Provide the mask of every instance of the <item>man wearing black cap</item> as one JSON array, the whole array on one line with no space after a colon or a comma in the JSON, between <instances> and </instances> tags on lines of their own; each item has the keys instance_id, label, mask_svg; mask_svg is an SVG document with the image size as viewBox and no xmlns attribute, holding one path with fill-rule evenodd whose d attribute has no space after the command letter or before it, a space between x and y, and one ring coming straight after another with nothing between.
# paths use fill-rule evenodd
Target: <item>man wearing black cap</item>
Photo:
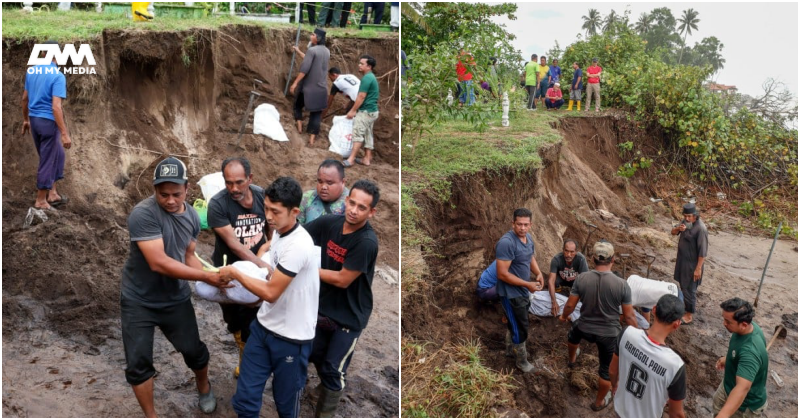
<instances>
[{"instance_id":1,"label":"man wearing black cap","mask_svg":"<svg viewBox=\"0 0 800 420\"><path fill-rule=\"evenodd\" d=\"M55 183L64 178L65 150L70 148L71 140L65 122L62 102L67 96L65 75L59 71L54 59L51 63L30 68L26 75L23 96L23 119L22 136L30 130L39 156L39 162L37 174L37 196L33 207L40 209L47 209L67 203L67 198L58 194ZM44 43L48 45L59 45L56 41L51 40Z\"/></svg>"},{"instance_id":2,"label":"man wearing black cap","mask_svg":"<svg viewBox=\"0 0 800 420\"><path fill-rule=\"evenodd\" d=\"M559 319L566 323L579 301L581 302L580 317L573 325L568 334L568 348L569 352L568 367L574 367L580 343L584 340L597 345L599 362L598 377L598 390L595 401L589 407L594 411L600 411L610 403L612 386L609 369L617 344L617 338L621 331L619 306L621 306L626 324L637 329L637 323L632 305L632 295L628 283L611 272L614 261L614 246L603 239L594 245L593 251L594 269L578 275L573 284L569 298Z\"/></svg>"},{"instance_id":3,"label":"man wearing black cap","mask_svg":"<svg viewBox=\"0 0 800 420\"><path fill-rule=\"evenodd\" d=\"M303 59L298 76L290 88L290 92L295 95L294 114L298 130L302 134L303 107L310 112L309 122L306 130L310 134L309 145L313 145L317 134L319 134L322 111L326 108L328 95L327 74L331 52L325 46L325 40L326 32L317 27L311 35L311 47L304 54L295 47L294 48Z\"/></svg>"},{"instance_id":4,"label":"man wearing black cap","mask_svg":"<svg viewBox=\"0 0 800 420\"><path fill-rule=\"evenodd\" d=\"M153 182L155 193L135 206L128 218L128 228L130 236L130 253L122 271L120 300L123 344L126 358L125 378L131 386L146 417L156 417L153 399L153 340L155 327L159 327L177 351L181 353L187 366L195 372L200 408L205 413L212 413L217 405L208 378L209 351L200 338L194 310L190 299L191 290L186 280L202 281L214 286L225 288L230 287L217 273L203 271L201 263L195 255L196 240L200 230L200 220L194 208L185 202L188 185L188 178L185 163L171 156L156 165Z\"/></svg>"},{"instance_id":5,"label":"man wearing black cap","mask_svg":"<svg viewBox=\"0 0 800 420\"><path fill-rule=\"evenodd\" d=\"M694 203L688 203L683 206L684 220L670 231L672 235L679 235L678 251L673 279L679 282L684 298L686 312L682 319L683 324L690 324L693 320L693 315L696 310L696 289L702 283L703 267L708 248L708 232L702 220L700 220L699 214Z\"/></svg>"}]
</instances>

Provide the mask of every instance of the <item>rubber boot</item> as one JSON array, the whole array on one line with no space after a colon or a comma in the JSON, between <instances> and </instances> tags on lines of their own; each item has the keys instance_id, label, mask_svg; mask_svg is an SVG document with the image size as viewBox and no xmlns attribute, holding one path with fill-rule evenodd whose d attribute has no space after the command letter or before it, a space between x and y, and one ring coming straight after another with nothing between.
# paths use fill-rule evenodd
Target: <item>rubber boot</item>
<instances>
[{"instance_id":1,"label":"rubber boot","mask_svg":"<svg viewBox=\"0 0 800 420\"><path fill-rule=\"evenodd\" d=\"M513 345L510 331L507 331L505 337L505 356L508 357L514 357L513 349L512 345Z\"/></svg>"},{"instance_id":2,"label":"rubber boot","mask_svg":"<svg viewBox=\"0 0 800 420\"><path fill-rule=\"evenodd\" d=\"M317 402L315 413L315 417L320 418L331 418L335 416L338 403L344 391L332 391L321 385L320 387L319 398Z\"/></svg>"},{"instance_id":3,"label":"rubber boot","mask_svg":"<svg viewBox=\"0 0 800 420\"><path fill-rule=\"evenodd\" d=\"M526 350L525 343L521 343L519 344L514 344L513 347L515 356L516 366L518 368L524 373L528 373L534 370L534 366L530 364L527 360L527 354Z\"/></svg>"},{"instance_id":4,"label":"rubber boot","mask_svg":"<svg viewBox=\"0 0 800 420\"><path fill-rule=\"evenodd\" d=\"M571 111L572 111L572 109L574 101L572 100L570 100L568 105L568 109L566 110Z\"/></svg>"},{"instance_id":5,"label":"rubber boot","mask_svg":"<svg viewBox=\"0 0 800 420\"><path fill-rule=\"evenodd\" d=\"M580 111L581 109L581 101L577 101L577 111Z\"/></svg>"},{"instance_id":6,"label":"rubber boot","mask_svg":"<svg viewBox=\"0 0 800 420\"><path fill-rule=\"evenodd\" d=\"M239 361L234 371L234 377L237 378L239 377L241 361L242 361L243 354L245 343L241 338L241 331L236 331L238 332L233 333L234 338L237 346L239 350Z\"/></svg>"}]
</instances>

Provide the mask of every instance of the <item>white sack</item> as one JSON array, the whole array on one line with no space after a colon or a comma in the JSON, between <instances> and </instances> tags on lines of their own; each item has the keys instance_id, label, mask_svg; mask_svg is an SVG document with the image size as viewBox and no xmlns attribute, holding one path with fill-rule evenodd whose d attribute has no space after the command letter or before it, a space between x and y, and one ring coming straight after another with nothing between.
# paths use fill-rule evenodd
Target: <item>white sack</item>
<instances>
[{"instance_id":1,"label":"white sack","mask_svg":"<svg viewBox=\"0 0 800 420\"><path fill-rule=\"evenodd\" d=\"M280 122L280 115L274 105L264 103L258 106L254 112L253 133L265 135L273 140L278 141L285 142L289 140Z\"/></svg>"},{"instance_id":2,"label":"white sack","mask_svg":"<svg viewBox=\"0 0 800 420\"><path fill-rule=\"evenodd\" d=\"M224 303L252 304L257 302L261 299L249 291L237 281L235 280L229 283L235 287L229 288L221 289L203 282L196 282L196 292L199 297L210 301ZM268 268L260 268L255 264L249 261L237 261L231 265L248 276L262 280L267 281Z\"/></svg>"},{"instance_id":3,"label":"white sack","mask_svg":"<svg viewBox=\"0 0 800 420\"><path fill-rule=\"evenodd\" d=\"M205 201L208 202L210 201L212 197L225 188L225 183L224 178L222 172L216 172L214 173L208 174L202 177L198 182L203 194Z\"/></svg>"},{"instance_id":4,"label":"white sack","mask_svg":"<svg viewBox=\"0 0 800 420\"><path fill-rule=\"evenodd\" d=\"M678 297L678 286L673 283L644 278L637 275L631 275L627 280L628 284L631 289L632 297L632 306L636 307L651 308L656 305L657 301L665 294L671 294Z\"/></svg>"},{"instance_id":5,"label":"white sack","mask_svg":"<svg viewBox=\"0 0 800 420\"><path fill-rule=\"evenodd\" d=\"M349 158L352 150L352 142L353 120L349 119L345 116L333 116L333 124L328 135L330 143L329 151L336 153L345 158Z\"/></svg>"}]
</instances>

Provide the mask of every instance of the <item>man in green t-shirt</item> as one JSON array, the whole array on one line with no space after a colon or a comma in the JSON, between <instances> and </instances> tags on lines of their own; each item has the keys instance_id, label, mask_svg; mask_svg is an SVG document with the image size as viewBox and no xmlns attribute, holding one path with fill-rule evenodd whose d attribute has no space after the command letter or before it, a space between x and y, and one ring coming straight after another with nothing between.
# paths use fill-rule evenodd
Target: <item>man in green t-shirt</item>
<instances>
[{"instance_id":1,"label":"man in green t-shirt","mask_svg":"<svg viewBox=\"0 0 800 420\"><path fill-rule=\"evenodd\" d=\"M753 322L754 310L751 304L739 298L731 298L720 305L723 311L724 325L727 330L732 333L727 354L719 359L716 364L717 371L724 369L724 378L713 397L713 405L715 416L721 418L735 417L746 418L761 417L767 406L766 383L769 363L765 337L760 327Z\"/></svg>"},{"instance_id":2,"label":"man in green t-shirt","mask_svg":"<svg viewBox=\"0 0 800 420\"><path fill-rule=\"evenodd\" d=\"M527 110L536 110L535 99L535 93L538 87L539 81L539 65L537 62L538 54L532 54L530 62L526 63L525 68L525 88L528 94Z\"/></svg>"},{"instance_id":3,"label":"man in green t-shirt","mask_svg":"<svg viewBox=\"0 0 800 420\"><path fill-rule=\"evenodd\" d=\"M359 60L358 69L363 75L360 83L359 92L355 103L351 109L346 115L348 119L353 119L353 131L352 135L353 149L348 159L342 162L345 167L350 167L357 163L367 166L371 164L373 145L373 126L379 115L378 110L379 86L376 78L373 73L376 62L375 58L368 55L362 55ZM363 159L356 157L363 144L365 154Z\"/></svg>"}]
</instances>

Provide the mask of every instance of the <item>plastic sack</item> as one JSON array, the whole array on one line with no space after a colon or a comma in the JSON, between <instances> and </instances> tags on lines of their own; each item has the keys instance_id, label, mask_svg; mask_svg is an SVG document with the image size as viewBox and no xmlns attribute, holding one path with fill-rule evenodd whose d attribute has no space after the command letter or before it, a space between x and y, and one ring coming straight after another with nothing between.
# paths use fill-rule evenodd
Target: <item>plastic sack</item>
<instances>
[{"instance_id":1,"label":"plastic sack","mask_svg":"<svg viewBox=\"0 0 800 420\"><path fill-rule=\"evenodd\" d=\"M552 316L551 309L552 305L549 291L539 291L531 294L531 302L529 311L535 315L545 317ZM566 296L556 293L555 295L557 303L559 307L559 314L563 313L563 309L568 299ZM575 309L570 316L570 320L573 322L577 320L580 316L580 309L582 305L579 301Z\"/></svg>"},{"instance_id":2,"label":"plastic sack","mask_svg":"<svg viewBox=\"0 0 800 420\"><path fill-rule=\"evenodd\" d=\"M208 229L209 227L207 217L208 205L206 201L202 199L198 199L192 204L199 217L200 221L201 229Z\"/></svg>"},{"instance_id":3,"label":"plastic sack","mask_svg":"<svg viewBox=\"0 0 800 420\"><path fill-rule=\"evenodd\" d=\"M44 211L45 210L34 208L36 207L30 207L28 211L23 225L23 230L28 228L34 224L36 218L44 222L48 220L48 217Z\"/></svg>"},{"instance_id":4,"label":"plastic sack","mask_svg":"<svg viewBox=\"0 0 800 420\"><path fill-rule=\"evenodd\" d=\"M258 302L260 298L248 290L237 281L235 280L230 282L231 288L221 289L203 282L196 282L195 290L198 296L203 299L215 302L225 303L252 304ZM231 265L247 275L251 277L267 281L268 270L260 268L255 264L249 261L237 261Z\"/></svg>"},{"instance_id":5,"label":"plastic sack","mask_svg":"<svg viewBox=\"0 0 800 420\"><path fill-rule=\"evenodd\" d=\"M635 307L652 308L663 295L670 294L678 297L678 286L674 283L644 278L637 275L630 275L627 280L629 286L631 290L632 304Z\"/></svg>"},{"instance_id":6,"label":"plastic sack","mask_svg":"<svg viewBox=\"0 0 800 420\"><path fill-rule=\"evenodd\" d=\"M280 122L280 115L274 105L268 104L261 104L254 111L253 133L265 135L273 140L278 141L285 142L289 140Z\"/></svg>"},{"instance_id":7,"label":"plastic sack","mask_svg":"<svg viewBox=\"0 0 800 420\"><path fill-rule=\"evenodd\" d=\"M336 153L345 158L349 158L352 151L352 142L353 120L349 119L345 116L335 116L333 119L333 125L330 130L328 135L330 143L329 151Z\"/></svg>"},{"instance_id":8,"label":"plastic sack","mask_svg":"<svg viewBox=\"0 0 800 420\"><path fill-rule=\"evenodd\" d=\"M225 181L222 172L217 172L209 174L202 177L198 182L203 194L205 201L208 202L210 201L212 197L225 188Z\"/></svg>"}]
</instances>

